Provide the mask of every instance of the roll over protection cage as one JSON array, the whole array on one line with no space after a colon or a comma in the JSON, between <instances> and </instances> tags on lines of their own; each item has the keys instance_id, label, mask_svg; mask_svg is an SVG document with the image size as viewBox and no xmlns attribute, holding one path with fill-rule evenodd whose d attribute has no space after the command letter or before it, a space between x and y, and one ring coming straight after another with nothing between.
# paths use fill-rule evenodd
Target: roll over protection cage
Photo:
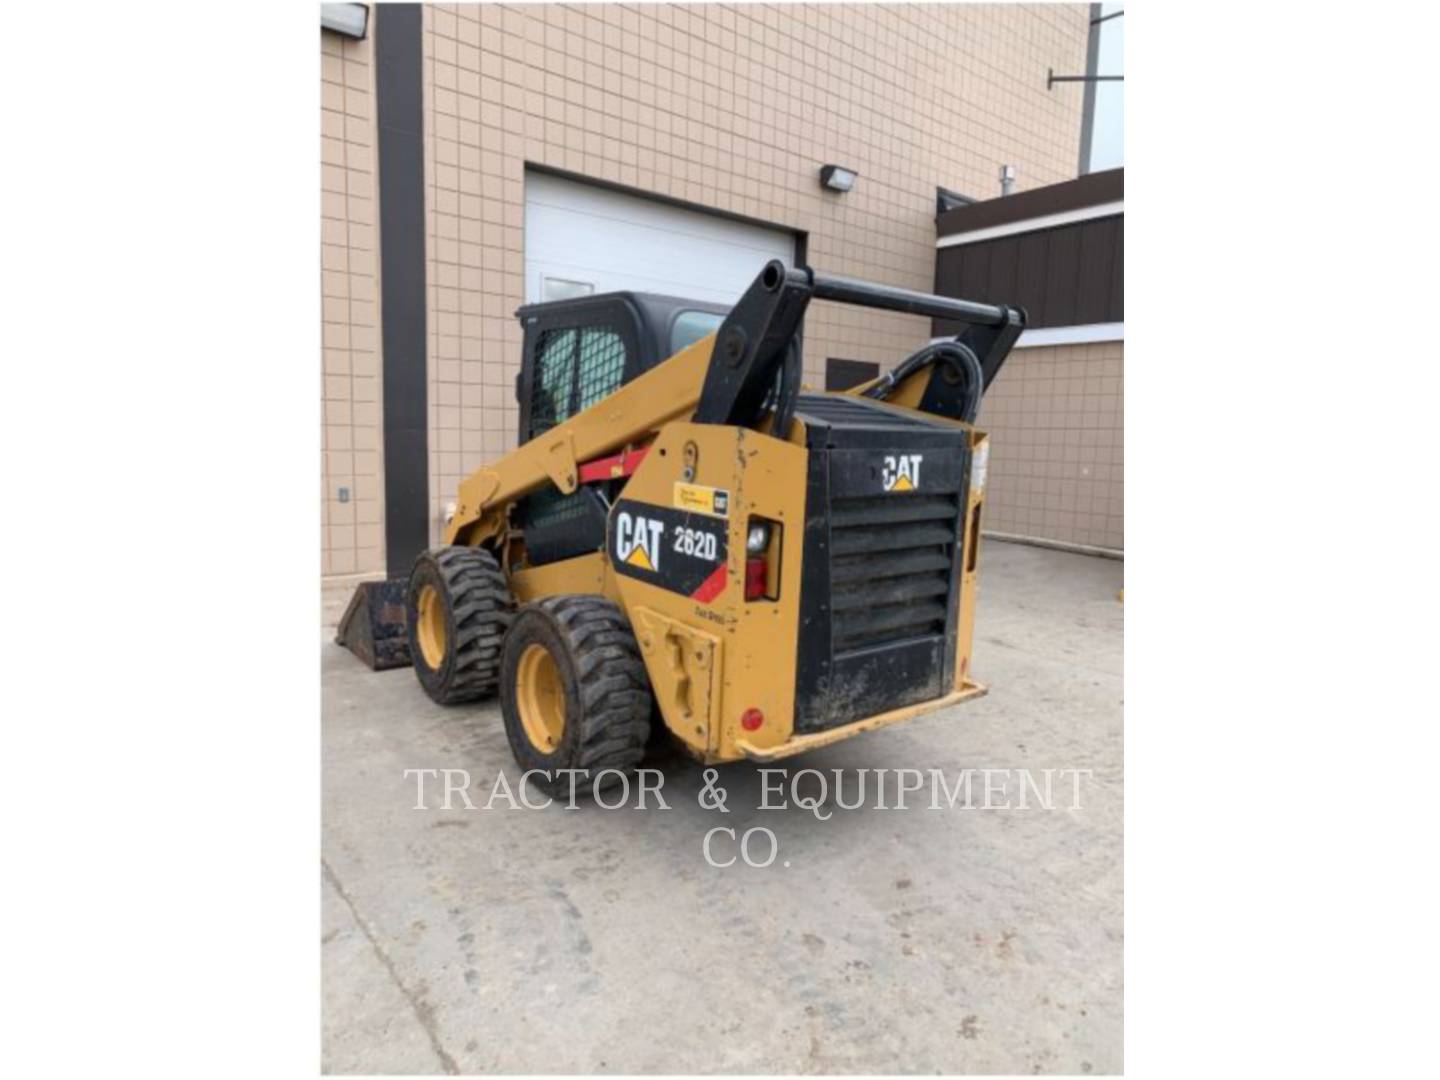
<instances>
[{"instance_id":1,"label":"roll over protection cage","mask_svg":"<svg viewBox=\"0 0 1440 1080\"><path fill-rule=\"evenodd\" d=\"M764 267L719 327L704 385L693 418L695 422L752 427L769 408L773 396L776 434L786 435L800 386L800 361L798 336L809 301L817 299L923 316L963 324L964 329L953 339L974 352L983 374L982 391L990 385L1026 324L1024 309L937 296L896 287L819 273L807 268L789 269L776 259ZM921 410L952 417L959 416L958 391L944 379L932 378L920 401Z\"/></svg>"}]
</instances>

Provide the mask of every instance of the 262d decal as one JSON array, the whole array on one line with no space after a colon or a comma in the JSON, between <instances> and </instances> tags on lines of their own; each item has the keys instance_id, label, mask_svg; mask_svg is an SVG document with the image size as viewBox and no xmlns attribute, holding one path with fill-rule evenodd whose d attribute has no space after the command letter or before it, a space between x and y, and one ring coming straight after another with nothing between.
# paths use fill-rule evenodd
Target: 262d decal
<instances>
[{"instance_id":1,"label":"262d decal","mask_svg":"<svg viewBox=\"0 0 1440 1080\"><path fill-rule=\"evenodd\" d=\"M622 499L616 503L610 515L608 547L616 572L707 603L723 592L727 578L728 522L724 518Z\"/></svg>"}]
</instances>

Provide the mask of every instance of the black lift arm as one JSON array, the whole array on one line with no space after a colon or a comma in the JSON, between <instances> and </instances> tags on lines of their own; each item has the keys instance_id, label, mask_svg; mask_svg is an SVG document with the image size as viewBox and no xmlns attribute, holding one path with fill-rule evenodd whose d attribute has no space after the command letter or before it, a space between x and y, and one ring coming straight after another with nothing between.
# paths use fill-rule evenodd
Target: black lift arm
<instances>
[{"instance_id":1,"label":"black lift arm","mask_svg":"<svg viewBox=\"0 0 1440 1080\"><path fill-rule=\"evenodd\" d=\"M764 413L773 388L778 399L774 404L777 417L789 417L799 387L797 378L778 378L797 338L811 298L960 322L966 327L955 341L974 353L983 375L983 387L988 387L1024 327L1026 314L1019 308L976 303L815 272L806 268L788 269L776 259L766 265L717 330L716 343L694 418L696 422L752 427ZM934 376L920 408L942 415L958 415L945 391L952 383Z\"/></svg>"}]
</instances>

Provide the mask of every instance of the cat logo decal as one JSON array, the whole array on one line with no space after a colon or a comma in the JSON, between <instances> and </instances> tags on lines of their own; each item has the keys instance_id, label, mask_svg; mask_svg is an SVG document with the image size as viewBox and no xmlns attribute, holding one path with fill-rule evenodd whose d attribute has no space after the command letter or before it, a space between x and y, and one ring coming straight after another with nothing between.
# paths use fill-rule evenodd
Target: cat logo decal
<instances>
[{"instance_id":1,"label":"cat logo decal","mask_svg":"<svg viewBox=\"0 0 1440 1080\"><path fill-rule=\"evenodd\" d=\"M919 454L889 455L884 457L881 473L882 489L888 492L916 491L920 485L920 471L923 455Z\"/></svg>"},{"instance_id":2,"label":"cat logo decal","mask_svg":"<svg viewBox=\"0 0 1440 1080\"><path fill-rule=\"evenodd\" d=\"M617 516L615 534L615 553L620 561L643 570L658 572L660 564L660 556L665 527L661 521L621 511Z\"/></svg>"}]
</instances>

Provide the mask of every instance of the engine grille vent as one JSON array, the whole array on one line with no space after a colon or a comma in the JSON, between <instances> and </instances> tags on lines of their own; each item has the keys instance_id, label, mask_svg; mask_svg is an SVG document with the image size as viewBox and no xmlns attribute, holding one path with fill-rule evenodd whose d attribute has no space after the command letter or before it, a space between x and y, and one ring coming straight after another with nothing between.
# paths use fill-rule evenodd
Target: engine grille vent
<instances>
[{"instance_id":1,"label":"engine grille vent","mask_svg":"<svg viewBox=\"0 0 1440 1080\"><path fill-rule=\"evenodd\" d=\"M837 498L833 501L831 527L832 643L836 654L928 635L945 634L951 577L954 566L958 501L955 494L928 495Z\"/></svg>"},{"instance_id":2,"label":"engine grille vent","mask_svg":"<svg viewBox=\"0 0 1440 1080\"><path fill-rule=\"evenodd\" d=\"M802 592L802 630L797 643L796 732L815 732L943 696L954 684L958 627L959 553L971 460L967 430L869 402L831 398L807 406L808 481ZM810 426L815 411L833 415L832 427ZM894 415L898 427L878 427L875 416L887 424Z\"/></svg>"}]
</instances>

